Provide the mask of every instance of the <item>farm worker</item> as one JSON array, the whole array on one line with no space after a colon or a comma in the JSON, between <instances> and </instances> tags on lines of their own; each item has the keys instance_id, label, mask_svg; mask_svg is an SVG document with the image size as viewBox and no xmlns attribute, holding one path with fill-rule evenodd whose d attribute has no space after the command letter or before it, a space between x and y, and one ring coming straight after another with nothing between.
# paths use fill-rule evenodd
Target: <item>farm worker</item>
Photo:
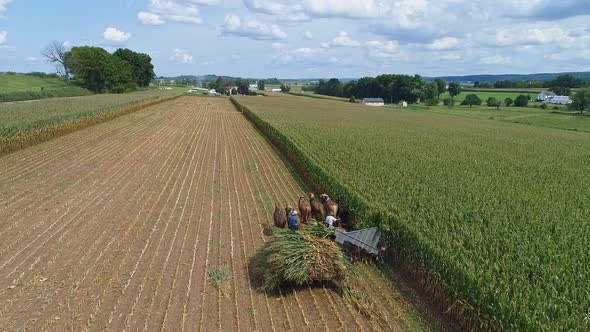
<instances>
[{"instance_id":1,"label":"farm worker","mask_svg":"<svg viewBox=\"0 0 590 332\"><path fill-rule=\"evenodd\" d=\"M291 210L290 214L288 218L289 229L293 230L297 230L299 221L298 212L295 210Z\"/></svg>"},{"instance_id":2,"label":"farm worker","mask_svg":"<svg viewBox=\"0 0 590 332\"><path fill-rule=\"evenodd\" d=\"M326 224L329 228L333 228L335 223L339 220L338 219L334 217L330 212L327 217L325 222Z\"/></svg>"}]
</instances>

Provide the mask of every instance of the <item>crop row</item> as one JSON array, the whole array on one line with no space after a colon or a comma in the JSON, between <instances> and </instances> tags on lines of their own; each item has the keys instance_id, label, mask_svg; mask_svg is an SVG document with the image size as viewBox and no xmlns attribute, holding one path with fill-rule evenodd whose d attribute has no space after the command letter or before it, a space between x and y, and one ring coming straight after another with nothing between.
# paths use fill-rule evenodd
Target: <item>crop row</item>
<instances>
[{"instance_id":1,"label":"crop row","mask_svg":"<svg viewBox=\"0 0 590 332\"><path fill-rule=\"evenodd\" d=\"M586 243L590 238L589 207L581 202L589 193L580 168L590 160L588 145L585 134L531 128L435 115L373 110L354 105L293 97L241 98L233 101L279 149L284 152L305 178L332 193L353 208L356 216L366 225L377 225L386 231L393 251L431 293L469 328L488 330L504 329L549 330L560 328L582 329L586 326L590 306L588 302L590 267Z\"/></svg>"},{"instance_id":2,"label":"crop row","mask_svg":"<svg viewBox=\"0 0 590 332\"><path fill-rule=\"evenodd\" d=\"M0 104L0 155L50 139L82 128L109 120L121 115L130 113L152 105L178 97L179 94L154 90L122 95L100 95L72 98L61 98L30 102L6 103Z\"/></svg>"}]
</instances>

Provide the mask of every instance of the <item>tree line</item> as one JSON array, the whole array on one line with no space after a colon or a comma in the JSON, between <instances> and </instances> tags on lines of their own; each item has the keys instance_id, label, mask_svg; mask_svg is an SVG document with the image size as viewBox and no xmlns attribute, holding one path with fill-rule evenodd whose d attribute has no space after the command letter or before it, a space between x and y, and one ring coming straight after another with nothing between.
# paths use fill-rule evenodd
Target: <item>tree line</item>
<instances>
[{"instance_id":1,"label":"tree line","mask_svg":"<svg viewBox=\"0 0 590 332\"><path fill-rule=\"evenodd\" d=\"M447 89L447 82L439 78L432 82L426 81L419 75L380 75L376 77L365 77L355 81L343 83L334 78L327 81L320 80L318 84L310 87L304 87L304 90L311 90L318 94L349 98L383 98L386 102L393 103L404 101L411 103L415 103L421 101L429 102L434 101L438 102L439 96L448 90L452 97L460 94L460 87L458 83L450 83Z\"/></svg>"},{"instance_id":2,"label":"tree line","mask_svg":"<svg viewBox=\"0 0 590 332\"><path fill-rule=\"evenodd\" d=\"M590 82L580 78L577 78L569 74L561 75L552 80L543 82L541 81L532 81L528 82L524 81L514 81L504 80L493 82L474 82L474 88L545 88L559 95L571 95L571 88L581 88L590 86Z\"/></svg>"},{"instance_id":3,"label":"tree line","mask_svg":"<svg viewBox=\"0 0 590 332\"><path fill-rule=\"evenodd\" d=\"M121 93L133 91L140 87L147 87L155 76L152 58L147 54L135 52L129 49L119 48L112 54L102 48L89 46L75 47L68 51L62 43L54 42L44 49L42 53L49 61L57 65L58 73L68 85L75 84L96 93Z\"/></svg>"}]
</instances>

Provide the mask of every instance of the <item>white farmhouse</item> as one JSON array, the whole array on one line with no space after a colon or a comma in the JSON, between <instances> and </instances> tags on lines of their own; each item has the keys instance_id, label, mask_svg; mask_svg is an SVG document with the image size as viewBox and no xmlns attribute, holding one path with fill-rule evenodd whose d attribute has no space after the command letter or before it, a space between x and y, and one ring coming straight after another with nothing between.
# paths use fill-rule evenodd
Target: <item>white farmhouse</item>
<instances>
[{"instance_id":1,"label":"white farmhouse","mask_svg":"<svg viewBox=\"0 0 590 332\"><path fill-rule=\"evenodd\" d=\"M544 102L546 103L564 105L571 104L572 102L571 98L568 96L556 96L548 98Z\"/></svg>"},{"instance_id":2,"label":"white farmhouse","mask_svg":"<svg viewBox=\"0 0 590 332\"><path fill-rule=\"evenodd\" d=\"M378 106L383 107L384 105L384 100L381 98L364 98L361 103L364 105L369 106Z\"/></svg>"},{"instance_id":3,"label":"white farmhouse","mask_svg":"<svg viewBox=\"0 0 590 332\"><path fill-rule=\"evenodd\" d=\"M556 94L550 91L541 91L543 92L539 93L536 99L537 101L542 102L547 101L547 99L551 98L556 96Z\"/></svg>"},{"instance_id":4,"label":"white farmhouse","mask_svg":"<svg viewBox=\"0 0 590 332\"><path fill-rule=\"evenodd\" d=\"M272 87L271 92L280 92L283 91L279 88L273 88Z\"/></svg>"}]
</instances>

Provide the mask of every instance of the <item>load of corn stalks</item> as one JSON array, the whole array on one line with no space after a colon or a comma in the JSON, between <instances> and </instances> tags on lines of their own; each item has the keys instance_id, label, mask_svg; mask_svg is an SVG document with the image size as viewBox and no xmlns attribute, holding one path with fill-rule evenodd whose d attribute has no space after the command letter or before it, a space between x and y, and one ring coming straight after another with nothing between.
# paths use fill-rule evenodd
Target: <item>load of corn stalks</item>
<instances>
[{"instance_id":1,"label":"load of corn stalks","mask_svg":"<svg viewBox=\"0 0 590 332\"><path fill-rule=\"evenodd\" d=\"M356 269L344 254L340 246L327 237L334 234L334 229L330 229L319 223L305 225L298 231L294 231L274 228L272 238L258 251L253 260L252 271L259 280L261 291L273 291L278 289L283 285L308 285L317 282L330 282L343 298L348 301L363 314L370 317L376 314L369 300L354 288L360 281Z\"/></svg>"},{"instance_id":2,"label":"load of corn stalks","mask_svg":"<svg viewBox=\"0 0 590 332\"><path fill-rule=\"evenodd\" d=\"M272 238L259 250L254 258L253 271L260 280L262 290L269 291L276 290L283 284L291 284L300 285L309 284L316 281L330 281L337 285L343 283L352 267L350 263L338 245L334 242L327 238L333 231L319 224L305 226L299 231L279 229L274 230Z\"/></svg>"}]
</instances>

